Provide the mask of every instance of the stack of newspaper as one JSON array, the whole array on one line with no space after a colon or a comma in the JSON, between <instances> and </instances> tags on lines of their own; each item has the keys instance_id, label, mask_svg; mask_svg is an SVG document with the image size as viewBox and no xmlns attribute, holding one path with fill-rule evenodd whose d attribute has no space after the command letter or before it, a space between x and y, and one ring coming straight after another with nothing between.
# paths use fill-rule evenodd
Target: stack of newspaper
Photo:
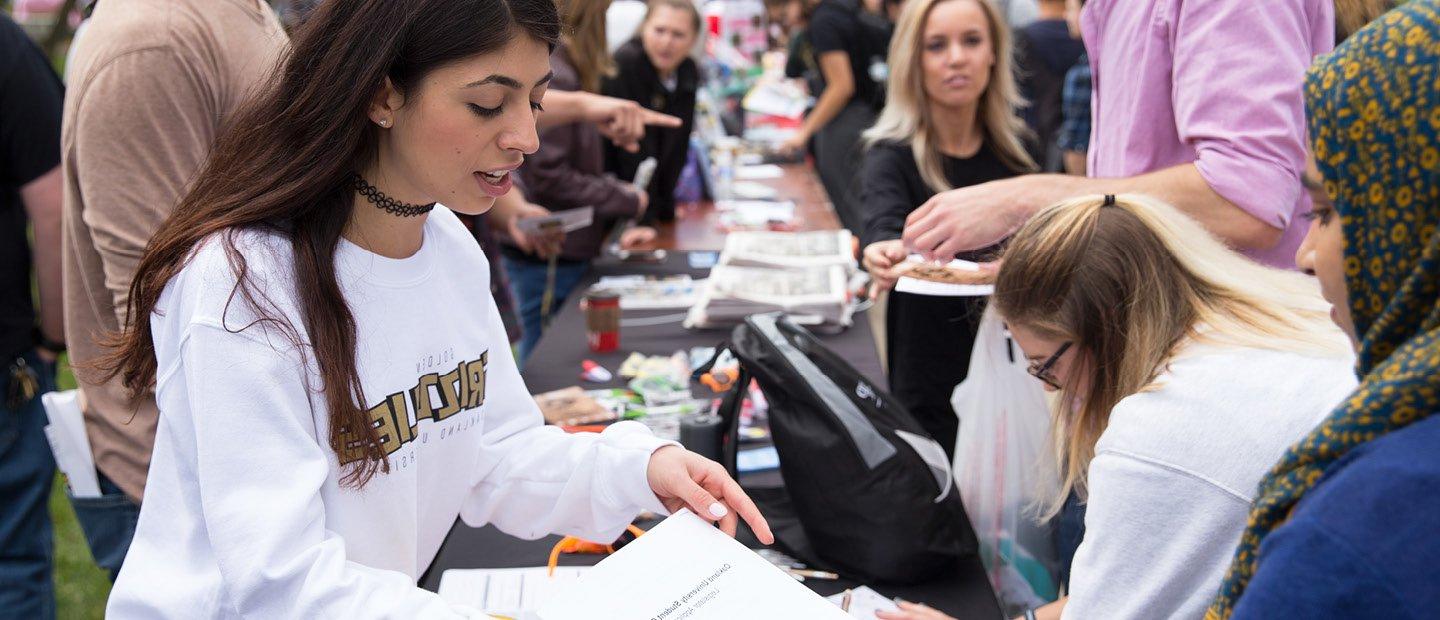
<instances>
[{"instance_id":1,"label":"stack of newspaper","mask_svg":"<svg viewBox=\"0 0 1440 620\"><path fill-rule=\"evenodd\" d=\"M779 311L787 313L798 323L824 327L842 328L850 326L852 313L848 283L851 275L856 269L850 233L844 230L802 233L760 232L732 233L686 322L689 327L722 327L739 323L752 314Z\"/></svg>"},{"instance_id":2,"label":"stack of newspaper","mask_svg":"<svg viewBox=\"0 0 1440 620\"><path fill-rule=\"evenodd\" d=\"M853 253L853 244L851 232L844 230L796 233L759 231L732 233L728 235L718 264L723 265L781 268L827 266L837 266L854 269L856 264Z\"/></svg>"}]
</instances>

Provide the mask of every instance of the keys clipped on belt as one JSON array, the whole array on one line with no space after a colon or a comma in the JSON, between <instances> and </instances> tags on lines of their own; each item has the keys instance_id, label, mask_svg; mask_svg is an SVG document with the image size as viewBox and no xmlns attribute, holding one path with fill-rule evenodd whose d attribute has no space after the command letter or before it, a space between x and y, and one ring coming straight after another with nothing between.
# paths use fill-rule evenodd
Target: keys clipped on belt
<instances>
[{"instance_id":1,"label":"keys clipped on belt","mask_svg":"<svg viewBox=\"0 0 1440 620\"><path fill-rule=\"evenodd\" d=\"M9 409L17 410L39 394L39 377L36 371L22 358L16 358L11 364L9 369L6 393L6 405Z\"/></svg>"}]
</instances>

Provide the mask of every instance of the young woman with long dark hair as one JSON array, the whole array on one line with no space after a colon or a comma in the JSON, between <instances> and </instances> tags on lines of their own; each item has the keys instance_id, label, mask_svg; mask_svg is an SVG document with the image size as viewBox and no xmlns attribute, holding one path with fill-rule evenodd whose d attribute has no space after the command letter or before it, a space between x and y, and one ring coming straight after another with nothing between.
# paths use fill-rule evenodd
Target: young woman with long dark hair
<instances>
[{"instance_id":1,"label":"young woman with long dark hair","mask_svg":"<svg viewBox=\"0 0 1440 620\"><path fill-rule=\"evenodd\" d=\"M294 35L292 49L265 89L232 121L190 190L150 243L131 286L129 323L105 365L135 391L154 389L161 414L137 536L108 603L110 617L479 617L415 586L457 516L528 538L561 531L603 541L617 534L639 511L689 508L733 531L738 513L770 540L763 518L721 467L623 422L600 434L570 435L545 427L516 369L487 284L487 261L454 213L481 214L511 188L510 173L537 147L536 118L550 75L548 55L558 36L558 18L551 0L332 0L317 7Z\"/></svg>"}]
</instances>

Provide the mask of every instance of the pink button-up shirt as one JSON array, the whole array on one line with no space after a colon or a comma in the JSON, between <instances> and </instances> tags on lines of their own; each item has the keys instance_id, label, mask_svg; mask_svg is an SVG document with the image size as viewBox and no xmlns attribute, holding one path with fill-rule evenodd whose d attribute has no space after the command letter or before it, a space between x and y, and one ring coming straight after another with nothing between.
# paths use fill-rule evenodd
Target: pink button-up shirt
<instances>
[{"instance_id":1,"label":"pink button-up shirt","mask_svg":"<svg viewBox=\"0 0 1440 620\"><path fill-rule=\"evenodd\" d=\"M1299 182L1306 156L1302 83L1313 57L1334 48L1332 0L1089 0L1081 13L1082 30L1093 72L1092 134L1087 165L1094 177L1127 177L1193 162L1206 182L1222 197L1266 223L1284 230L1282 240L1273 248L1246 252L1252 259L1290 269L1307 227L1301 215L1309 209L1309 201Z\"/></svg>"}]
</instances>

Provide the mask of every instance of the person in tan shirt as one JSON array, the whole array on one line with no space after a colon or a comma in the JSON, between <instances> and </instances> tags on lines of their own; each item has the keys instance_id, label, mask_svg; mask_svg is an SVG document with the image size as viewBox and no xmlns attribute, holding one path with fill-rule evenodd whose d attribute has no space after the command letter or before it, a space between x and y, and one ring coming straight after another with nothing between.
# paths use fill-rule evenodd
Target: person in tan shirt
<instances>
[{"instance_id":1,"label":"person in tan shirt","mask_svg":"<svg viewBox=\"0 0 1440 620\"><path fill-rule=\"evenodd\" d=\"M152 393L132 399L118 380L101 382L91 364L105 352L101 341L124 326L131 277L153 233L180 200L226 120L264 80L286 49L287 37L272 9L260 0L106 0L99 4L72 51L64 109L61 143L64 184L63 259L66 336L85 404L87 431L104 493L101 498L71 498L96 560L114 576L118 572L134 529L154 441L158 412Z\"/></svg>"}]
</instances>

